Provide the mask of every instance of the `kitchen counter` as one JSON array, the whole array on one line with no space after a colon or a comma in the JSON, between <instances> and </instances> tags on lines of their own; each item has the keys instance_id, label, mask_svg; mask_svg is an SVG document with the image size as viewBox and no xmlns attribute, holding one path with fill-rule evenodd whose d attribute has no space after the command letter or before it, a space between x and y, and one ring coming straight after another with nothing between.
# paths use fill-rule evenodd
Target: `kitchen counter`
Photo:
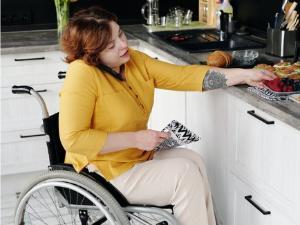
<instances>
[{"instance_id":1,"label":"kitchen counter","mask_svg":"<svg viewBox=\"0 0 300 225\"><path fill-rule=\"evenodd\" d=\"M57 37L56 30L40 30L38 31L5 32L2 33L1 50L1 54L33 52L44 51L59 50L59 46L57 42ZM258 108L263 111L299 130L300 130L300 104L292 102L275 102L266 100L248 92L246 85L227 88L226 90L229 93ZM190 64L199 64L200 61L205 61L208 53L202 53L190 54L184 51L169 45L151 35L143 25L128 25L121 27L127 34L128 39L133 42L138 39L148 43L155 48L158 48ZM280 58L268 56L264 54L264 49L258 49L262 57L266 57L269 61L278 62Z\"/></svg>"}]
</instances>

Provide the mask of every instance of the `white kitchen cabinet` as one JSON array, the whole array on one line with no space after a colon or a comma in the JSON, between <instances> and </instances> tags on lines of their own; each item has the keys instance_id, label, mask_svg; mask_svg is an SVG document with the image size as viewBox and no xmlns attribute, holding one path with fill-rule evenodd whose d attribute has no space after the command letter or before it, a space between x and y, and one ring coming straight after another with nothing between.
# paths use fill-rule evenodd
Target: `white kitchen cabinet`
<instances>
[{"instance_id":1,"label":"white kitchen cabinet","mask_svg":"<svg viewBox=\"0 0 300 225\"><path fill-rule=\"evenodd\" d=\"M234 190L227 205L234 210L230 214L228 224L244 224L241 219L237 218L240 214L235 210L244 210L244 217L254 218L250 221L257 220L257 224L300 224L299 216L300 206L300 170L299 161L300 155L299 148L300 132L256 108L232 96L228 97L228 121L232 122L228 126L228 151L230 155L229 165L230 171L228 175L234 177L233 182L228 182L228 190ZM243 201L237 200L237 196L241 194L250 195L245 192L256 193L254 198L261 199L270 210L275 212L269 217L253 214L253 210L248 207L244 208L241 204L247 204ZM243 186L238 184L244 183ZM239 199L242 199L240 195Z\"/></svg>"},{"instance_id":2,"label":"white kitchen cabinet","mask_svg":"<svg viewBox=\"0 0 300 225\"><path fill-rule=\"evenodd\" d=\"M47 136L38 136L44 133L40 128L42 124L42 110L36 99L32 95L22 94L18 95L12 94L11 89L12 85L27 85L32 86L35 90L39 90L47 105L50 114L57 112L59 98L58 94L63 82L57 76L59 71L66 71L68 65L63 62L63 53L58 51L43 52L20 54L14 54L2 55L1 81L1 201L1 224L12 224L15 205L17 200L17 196L30 181L40 173L47 170L49 163L48 150L46 144ZM44 58L34 60L31 58Z\"/></svg>"},{"instance_id":3,"label":"white kitchen cabinet","mask_svg":"<svg viewBox=\"0 0 300 225\"><path fill-rule=\"evenodd\" d=\"M186 100L186 108L187 126L200 135L201 140L187 146L200 153L205 162L211 187L217 220L219 225L245 225L249 224L262 225L299 225L300 197L300 167L299 163L300 153L299 148L300 132L293 128L228 93L224 89L205 92L188 92ZM271 211L271 216L264 215L244 198L251 194L253 201L258 203L262 208ZM256 115L266 122L256 119Z\"/></svg>"},{"instance_id":4,"label":"white kitchen cabinet","mask_svg":"<svg viewBox=\"0 0 300 225\"><path fill-rule=\"evenodd\" d=\"M294 225L297 224L287 216L280 209L275 206L263 195L255 191L248 184L244 183L239 179L232 175L229 176L232 187L229 201L232 201L232 206L229 220L229 224L240 225Z\"/></svg>"},{"instance_id":5,"label":"white kitchen cabinet","mask_svg":"<svg viewBox=\"0 0 300 225\"><path fill-rule=\"evenodd\" d=\"M15 169L9 169L14 160L18 167L18 171L29 172L25 169L30 167L29 171L33 171L35 167L38 171L42 168L38 161L43 162L48 161L48 155L44 154L47 150L44 137L37 137L21 138L20 135L37 135L43 133L39 129L42 124L42 111L40 106L37 101L33 96L25 94L12 94L11 89L12 85L27 85L31 86L40 93L46 102L50 115L58 111L58 102L59 98L58 94L63 82L64 81L58 79L57 75L59 71L66 71L68 65L63 62L63 54L58 51L46 52L20 54L14 54L2 55L2 75L1 96L2 113L1 118L1 130L2 138L1 142L2 152L2 158L7 160L1 162L2 168L2 174L12 174ZM22 59L22 61L15 61L15 59ZM33 60L31 59L42 58L44 59ZM34 158L35 151L37 153Z\"/></svg>"}]
</instances>

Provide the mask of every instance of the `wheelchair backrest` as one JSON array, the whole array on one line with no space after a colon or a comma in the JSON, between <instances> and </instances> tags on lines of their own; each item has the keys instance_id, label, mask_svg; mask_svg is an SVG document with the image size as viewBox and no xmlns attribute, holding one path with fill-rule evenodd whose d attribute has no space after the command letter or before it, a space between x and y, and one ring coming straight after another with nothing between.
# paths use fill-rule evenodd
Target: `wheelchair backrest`
<instances>
[{"instance_id":1,"label":"wheelchair backrest","mask_svg":"<svg viewBox=\"0 0 300 225\"><path fill-rule=\"evenodd\" d=\"M46 134L48 134L50 139L47 143L49 157L50 165L55 165L64 163L65 155L66 152L64 148L61 143L59 136L59 113L55 113L47 118L43 119L44 130Z\"/></svg>"}]
</instances>

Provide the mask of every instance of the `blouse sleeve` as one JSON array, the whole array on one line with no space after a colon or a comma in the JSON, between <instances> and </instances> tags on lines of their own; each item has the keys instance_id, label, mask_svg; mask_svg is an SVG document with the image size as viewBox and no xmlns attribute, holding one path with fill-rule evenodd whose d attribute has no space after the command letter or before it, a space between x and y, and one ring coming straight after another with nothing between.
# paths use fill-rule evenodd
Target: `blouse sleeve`
<instances>
[{"instance_id":1,"label":"blouse sleeve","mask_svg":"<svg viewBox=\"0 0 300 225\"><path fill-rule=\"evenodd\" d=\"M155 87L163 89L177 90L184 91L202 91L203 81L206 73L210 68L209 66L197 65L188 65L184 66L180 65L176 65L160 61L156 59L150 57L142 53L143 55L146 68L150 77L154 78Z\"/></svg>"},{"instance_id":2,"label":"blouse sleeve","mask_svg":"<svg viewBox=\"0 0 300 225\"><path fill-rule=\"evenodd\" d=\"M92 159L96 156L104 145L107 137L107 132L101 130L91 129L91 122L96 101L98 97L98 89L97 84L95 81L95 75L91 67L81 62L74 61L69 66L63 88L60 94L60 107L59 126L61 142L67 152L73 153L84 156L90 161Z\"/></svg>"}]
</instances>

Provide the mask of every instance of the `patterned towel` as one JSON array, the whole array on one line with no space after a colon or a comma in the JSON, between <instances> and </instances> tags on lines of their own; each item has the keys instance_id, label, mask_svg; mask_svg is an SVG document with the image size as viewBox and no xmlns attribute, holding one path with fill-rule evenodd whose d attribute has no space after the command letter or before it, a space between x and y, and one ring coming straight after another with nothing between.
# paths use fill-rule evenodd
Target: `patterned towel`
<instances>
[{"instance_id":1,"label":"patterned towel","mask_svg":"<svg viewBox=\"0 0 300 225\"><path fill-rule=\"evenodd\" d=\"M159 151L162 150L168 150L183 145L188 144L192 142L198 141L200 139L199 136L187 128L182 124L176 120L172 120L162 131L163 132L168 132L172 133L170 138L165 140L158 146L153 150Z\"/></svg>"},{"instance_id":2,"label":"patterned towel","mask_svg":"<svg viewBox=\"0 0 300 225\"><path fill-rule=\"evenodd\" d=\"M278 101L287 100L288 98L288 97L283 95L279 95L271 90L266 88L252 87L248 87L247 89L248 91L257 95L265 99L272 101Z\"/></svg>"}]
</instances>

